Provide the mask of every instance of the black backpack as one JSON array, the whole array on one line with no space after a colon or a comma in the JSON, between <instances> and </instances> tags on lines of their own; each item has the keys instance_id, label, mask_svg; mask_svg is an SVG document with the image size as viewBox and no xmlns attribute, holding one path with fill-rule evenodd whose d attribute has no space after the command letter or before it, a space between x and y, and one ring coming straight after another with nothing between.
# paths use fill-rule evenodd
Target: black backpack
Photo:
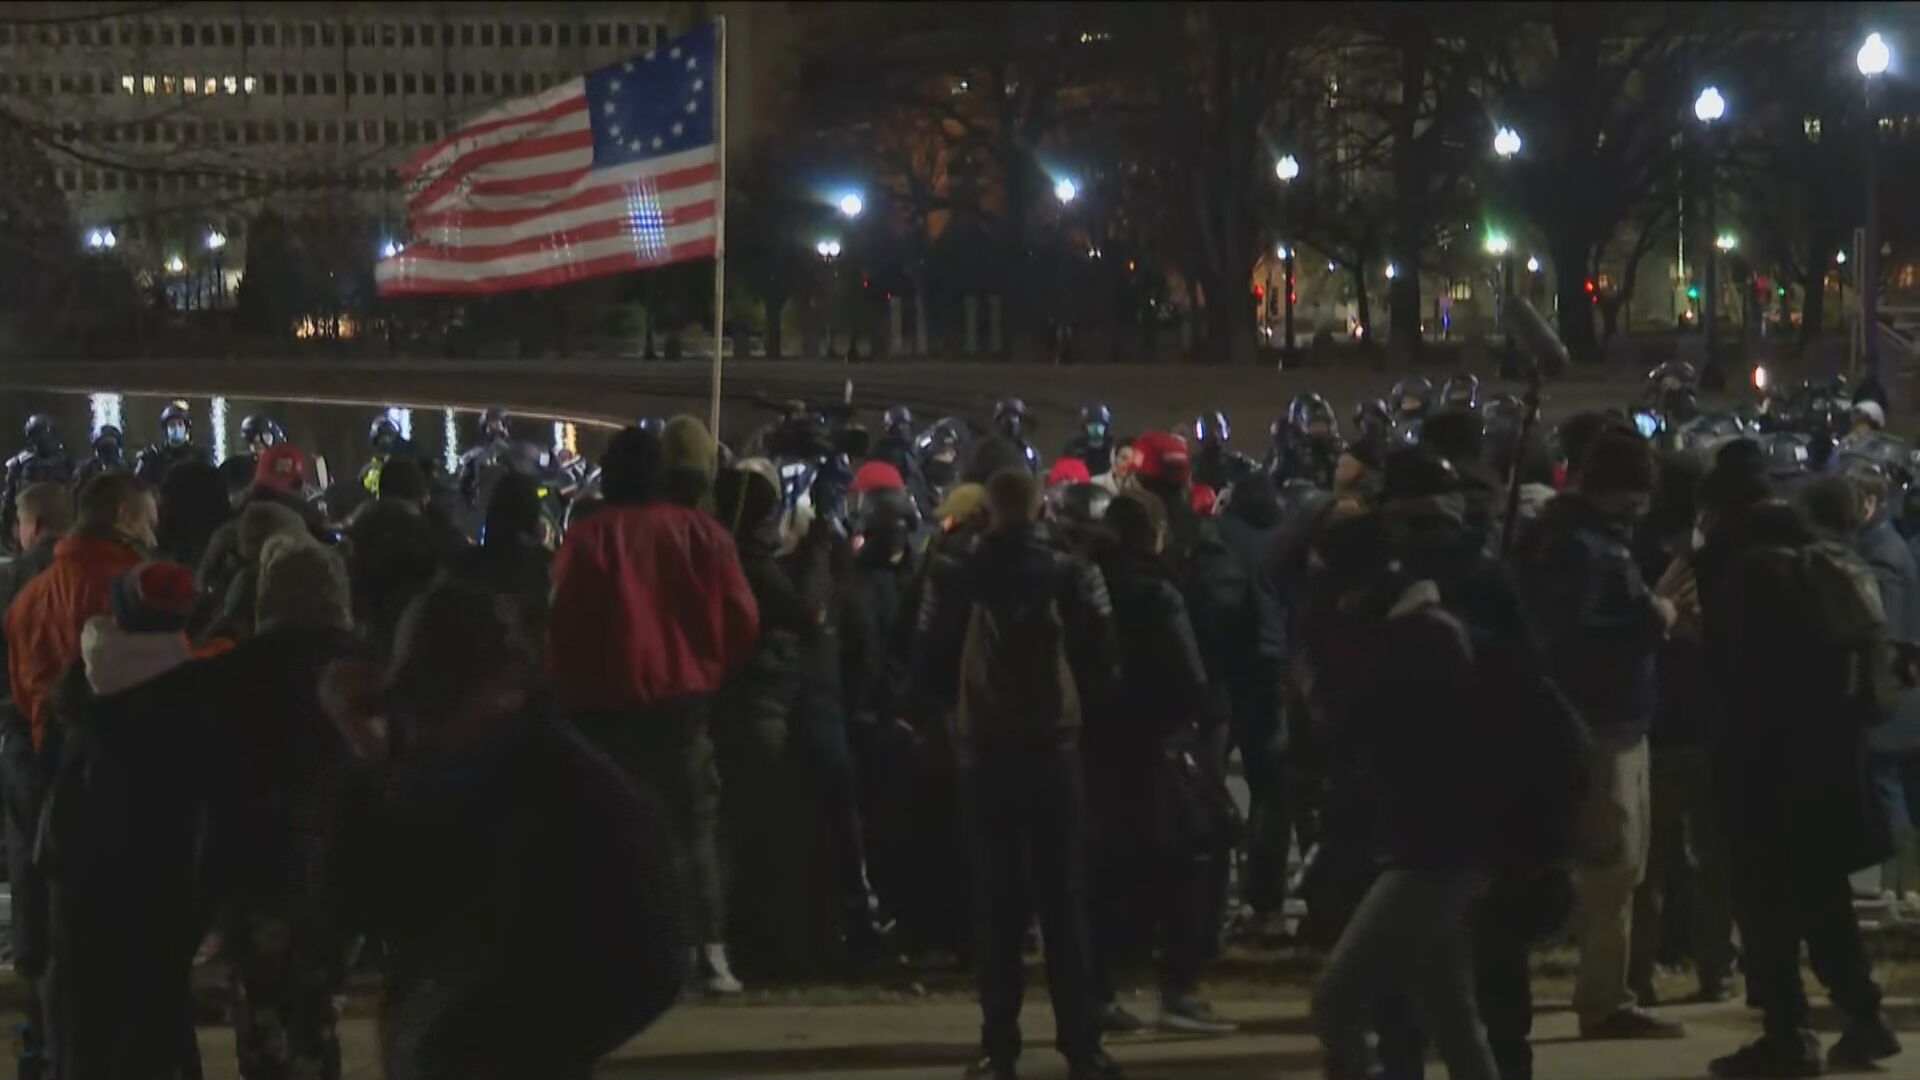
<instances>
[{"instance_id":1,"label":"black backpack","mask_svg":"<svg viewBox=\"0 0 1920 1080\"><path fill-rule=\"evenodd\" d=\"M1079 717L1078 693L1065 650L1066 633L1058 598L1052 593L994 602L974 600L968 617L960 661L959 718L961 734L973 737L1014 737L1037 734L1061 726L1062 719Z\"/></svg>"}]
</instances>

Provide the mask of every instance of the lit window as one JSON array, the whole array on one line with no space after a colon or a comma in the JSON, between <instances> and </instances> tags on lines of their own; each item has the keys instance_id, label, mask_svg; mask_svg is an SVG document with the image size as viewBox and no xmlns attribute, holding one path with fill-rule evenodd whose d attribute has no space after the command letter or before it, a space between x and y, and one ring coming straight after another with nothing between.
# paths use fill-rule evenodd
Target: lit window
<instances>
[{"instance_id":1,"label":"lit window","mask_svg":"<svg viewBox=\"0 0 1920 1080\"><path fill-rule=\"evenodd\" d=\"M1472 299L1472 292L1470 283L1466 281L1456 281L1452 283L1450 295L1453 301L1466 301Z\"/></svg>"},{"instance_id":2,"label":"lit window","mask_svg":"<svg viewBox=\"0 0 1920 1080\"><path fill-rule=\"evenodd\" d=\"M124 91L130 95L136 93L136 81L134 76L130 75L123 75L120 80L120 84Z\"/></svg>"},{"instance_id":3,"label":"lit window","mask_svg":"<svg viewBox=\"0 0 1920 1080\"><path fill-rule=\"evenodd\" d=\"M202 91L204 95L211 96L217 93L219 85L219 80L214 76L208 75L202 81Z\"/></svg>"},{"instance_id":4,"label":"lit window","mask_svg":"<svg viewBox=\"0 0 1920 1080\"><path fill-rule=\"evenodd\" d=\"M237 76L229 75L224 77L223 84L225 92L229 95L235 95L239 93L239 79Z\"/></svg>"},{"instance_id":5,"label":"lit window","mask_svg":"<svg viewBox=\"0 0 1920 1080\"><path fill-rule=\"evenodd\" d=\"M1914 264L1909 263L1902 265L1898 273L1897 280L1898 287L1902 289L1912 289L1915 284L1916 270Z\"/></svg>"},{"instance_id":6,"label":"lit window","mask_svg":"<svg viewBox=\"0 0 1920 1080\"><path fill-rule=\"evenodd\" d=\"M242 87L245 94L252 94L256 92L258 84L256 77L249 75L242 78Z\"/></svg>"},{"instance_id":7,"label":"lit window","mask_svg":"<svg viewBox=\"0 0 1920 1080\"><path fill-rule=\"evenodd\" d=\"M176 93L178 88L177 80L174 76L168 75L163 77L161 82L163 93L167 95L172 95Z\"/></svg>"},{"instance_id":8,"label":"lit window","mask_svg":"<svg viewBox=\"0 0 1920 1080\"><path fill-rule=\"evenodd\" d=\"M186 76L183 81L184 92L189 95L194 94L198 92L198 80L192 76Z\"/></svg>"}]
</instances>

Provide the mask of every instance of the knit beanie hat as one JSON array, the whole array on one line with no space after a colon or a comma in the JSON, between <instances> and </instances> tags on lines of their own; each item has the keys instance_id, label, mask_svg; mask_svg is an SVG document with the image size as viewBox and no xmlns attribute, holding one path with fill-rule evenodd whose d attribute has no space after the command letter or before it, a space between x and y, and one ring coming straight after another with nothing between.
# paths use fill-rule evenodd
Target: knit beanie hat
<instances>
[{"instance_id":1,"label":"knit beanie hat","mask_svg":"<svg viewBox=\"0 0 1920 1080\"><path fill-rule=\"evenodd\" d=\"M110 608L116 625L129 633L165 633L183 631L199 597L192 571L177 562L144 562L115 578L110 589Z\"/></svg>"},{"instance_id":2,"label":"knit beanie hat","mask_svg":"<svg viewBox=\"0 0 1920 1080\"><path fill-rule=\"evenodd\" d=\"M898 469L886 461L873 460L863 463L855 473L850 489L856 493L884 490L903 490L905 486L904 481Z\"/></svg>"},{"instance_id":3,"label":"knit beanie hat","mask_svg":"<svg viewBox=\"0 0 1920 1080\"><path fill-rule=\"evenodd\" d=\"M256 632L263 633L282 626L305 630L343 629L351 627L351 596L347 570L341 557L302 534L274 537L268 541L261 554L255 609Z\"/></svg>"},{"instance_id":4,"label":"knit beanie hat","mask_svg":"<svg viewBox=\"0 0 1920 1080\"><path fill-rule=\"evenodd\" d=\"M296 446L284 443L269 448L262 453L257 462L253 478L253 486L283 493L299 491L306 483L308 468L306 455Z\"/></svg>"},{"instance_id":5,"label":"knit beanie hat","mask_svg":"<svg viewBox=\"0 0 1920 1080\"><path fill-rule=\"evenodd\" d=\"M695 472L711 483L717 469L718 444L703 422L691 416L679 415L667 421L661 434L661 463L663 470L669 472L680 470Z\"/></svg>"}]
</instances>

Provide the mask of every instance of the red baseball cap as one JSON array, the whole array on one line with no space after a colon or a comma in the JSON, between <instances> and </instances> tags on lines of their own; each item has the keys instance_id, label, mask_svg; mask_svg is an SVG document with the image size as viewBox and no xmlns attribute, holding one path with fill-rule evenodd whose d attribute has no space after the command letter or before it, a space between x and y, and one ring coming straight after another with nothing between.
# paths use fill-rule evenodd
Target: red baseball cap
<instances>
[{"instance_id":1,"label":"red baseball cap","mask_svg":"<svg viewBox=\"0 0 1920 1080\"><path fill-rule=\"evenodd\" d=\"M1081 483L1090 483L1092 479L1090 472L1084 461L1073 457L1062 457L1054 462L1047 476L1045 486L1050 488L1062 485Z\"/></svg>"},{"instance_id":2,"label":"red baseball cap","mask_svg":"<svg viewBox=\"0 0 1920 1080\"><path fill-rule=\"evenodd\" d=\"M1167 432L1149 432L1139 436L1134 443L1134 471L1141 478L1154 481L1183 482L1189 478L1190 472L1189 452L1185 441L1178 436Z\"/></svg>"},{"instance_id":3,"label":"red baseball cap","mask_svg":"<svg viewBox=\"0 0 1920 1080\"><path fill-rule=\"evenodd\" d=\"M1191 504L1194 511L1201 516L1212 516L1217 508L1218 498L1216 491L1210 486L1204 484L1196 483L1191 486Z\"/></svg>"},{"instance_id":4,"label":"red baseball cap","mask_svg":"<svg viewBox=\"0 0 1920 1080\"><path fill-rule=\"evenodd\" d=\"M307 479L308 469L306 456L299 448L289 444L282 443L269 448L260 455L253 478L253 486L285 493L296 491L304 487Z\"/></svg>"}]
</instances>

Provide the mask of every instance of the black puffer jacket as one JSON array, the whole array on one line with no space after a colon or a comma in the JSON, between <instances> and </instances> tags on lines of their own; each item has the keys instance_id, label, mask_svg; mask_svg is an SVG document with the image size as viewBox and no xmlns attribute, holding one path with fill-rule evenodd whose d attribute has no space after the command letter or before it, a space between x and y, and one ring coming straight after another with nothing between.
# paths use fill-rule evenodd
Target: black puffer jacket
<instances>
[{"instance_id":1,"label":"black puffer jacket","mask_svg":"<svg viewBox=\"0 0 1920 1080\"><path fill-rule=\"evenodd\" d=\"M1089 711L1085 736L1090 756L1107 757L1141 755L1173 731L1192 726L1198 719L1208 700L1207 676L1181 591L1163 561L1153 556L1115 546L1101 556L1100 565L1111 596L1121 675L1110 698Z\"/></svg>"},{"instance_id":2,"label":"black puffer jacket","mask_svg":"<svg viewBox=\"0 0 1920 1080\"><path fill-rule=\"evenodd\" d=\"M1515 558L1531 615L1547 653L1553 676L1602 742L1624 745L1647 734L1657 702L1656 658L1667 628L1631 551L1626 526L1603 516L1589 499L1575 492L1555 497L1526 535Z\"/></svg>"}]
</instances>

